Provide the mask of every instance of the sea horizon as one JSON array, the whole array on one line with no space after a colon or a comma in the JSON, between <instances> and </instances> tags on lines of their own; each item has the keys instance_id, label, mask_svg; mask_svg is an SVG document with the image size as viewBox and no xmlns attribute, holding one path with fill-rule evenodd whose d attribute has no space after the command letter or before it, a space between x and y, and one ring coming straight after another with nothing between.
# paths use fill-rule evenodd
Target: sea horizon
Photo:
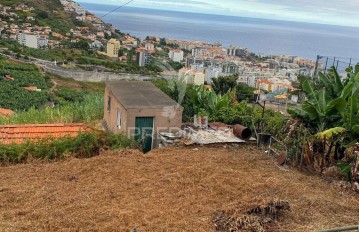
<instances>
[{"instance_id":1,"label":"sea horizon","mask_svg":"<svg viewBox=\"0 0 359 232\"><path fill-rule=\"evenodd\" d=\"M195 13L154 9L126 6L114 12L103 18L104 21L111 24L122 32L131 34L142 39L149 35L181 40L193 40L213 43L218 41L222 43L224 47L234 45L247 48L252 52L262 55L287 55L298 56L309 59L315 60L317 55L338 57L353 58L359 57L359 48L354 47L359 38L359 27L343 26L324 24L267 19L199 13ZM100 17L114 9L115 5L109 5L79 2L88 11Z\"/></svg>"}]
</instances>

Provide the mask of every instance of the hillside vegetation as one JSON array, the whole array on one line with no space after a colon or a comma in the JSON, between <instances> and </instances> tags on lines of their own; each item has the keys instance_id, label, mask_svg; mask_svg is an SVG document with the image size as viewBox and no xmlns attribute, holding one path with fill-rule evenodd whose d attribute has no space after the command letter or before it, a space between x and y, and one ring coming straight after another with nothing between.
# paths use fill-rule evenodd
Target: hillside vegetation
<instances>
[{"instance_id":1,"label":"hillside vegetation","mask_svg":"<svg viewBox=\"0 0 359 232\"><path fill-rule=\"evenodd\" d=\"M56 81L52 81L49 77L40 72L35 65L26 64L14 62L6 59L0 59L0 108L12 109L16 113L11 117L5 117L0 115L0 124L12 124L51 123L65 123L84 122L89 123L100 120L103 116L103 92L104 88L103 84L78 83L74 81L67 81L59 79L62 84L58 85ZM30 86L35 86L42 91L31 91L24 88ZM11 77L12 79L6 78L6 76Z\"/></svg>"},{"instance_id":2,"label":"hillside vegetation","mask_svg":"<svg viewBox=\"0 0 359 232\"><path fill-rule=\"evenodd\" d=\"M24 64L20 64L9 61L5 59L0 59L0 108L5 108L14 110L23 111L27 110L32 107L39 109L48 101L49 97L47 90L48 85L46 82L45 78L39 71L35 65ZM41 89L41 92L37 91L31 91L24 88L31 86L35 86L39 89Z\"/></svg>"}]
</instances>

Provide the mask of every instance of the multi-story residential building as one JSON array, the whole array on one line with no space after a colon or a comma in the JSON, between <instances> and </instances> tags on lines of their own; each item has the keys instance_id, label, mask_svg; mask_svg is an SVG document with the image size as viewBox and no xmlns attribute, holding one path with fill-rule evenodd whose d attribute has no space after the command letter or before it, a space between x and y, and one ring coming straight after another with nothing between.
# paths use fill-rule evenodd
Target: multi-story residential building
<instances>
[{"instance_id":1,"label":"multi-story residential building","mask_svg":"<svg viewBox=\"0 0 359 232\"><path fill-rule=\"evenodd\" d=\"M150 64L151 54L145 50L138 50L136 56L136 61L138 65L142 67L142 66L146 66L146 65Z\"/></svg>"},{"instance_id":2,"label":"multi-story residential building","mask_svg":"<svg viewBox=\"0 0 359 232\"><path fill-rule=\"evenodd\" d=\"M227 62L222 64L222 73L229 74L237 74L239 71L239 66L236 64L232 62Z\"/></svg>"},{"instance_id":3,"label":"multi-story residential building","mask_svg":"<svg viewBox=\"0 0 359 232\"><path fill-rule=\"evenodd\" d=\"M258 80L256 81L256 85L255 87L259 89L265 90L266 91L271 92L272 90L271 88L273 83L267 80Z\"/></svg>"},{"instance_id":4,"label":"multi-story residential building","mask_svg":"<svg viewBox=\"0 0 359 232\"><path fill-rule=\"evenodd\" d=\"M112 58L117 58L118 56L118 51L120 48L120 42L118 40L114 39L110 39L107 43L107 50L106 55Z\"/></svg>"},{"instance_id":5,"label":"multi-story residential building","mask_svg":"<svg viewBox=\"0 0 359 232\"><path fill-rule=\"evenodd\" d=\"M241 48L237 46L232 46L231 44L231 46L227 48L227 55L230 56L235 57L233 56L244 57L248 55L248 49L244 48Z\"/></svg>"},{"instance_id":6,"label":"multi-story residential building","mask_svg":"<svg viewBox=\"0 0 359 232\"><path fill-rule=\"evenodd\" d=\"M184 57L184 52L181 50L178 49L174 50L170 50L168 56L169 54L169 58L173 61L176 62L180 62L183 61Z\"/></svg>"},{"instance_id":7,"label":"multi-story residential building","mask_svg":"<svg viewBox=\"0 0 359 232\"><path fill-rule=\"evenodd\" d=\"M199 47L195 47L197 48L192 49L192 55L193 57L202 56L211 56L211 55L208 49Z\"/></svg>"},{"instance_id":8,"label":"multi-story residential building","mask_svg":"<svg viewBox=\"0 0 359 232\"><path fill-rule=\"evenodd\" d=\"M236 46L232 46L232 44L227 50L227 55L230 56L238 56L240 48Z\"/></svg>"},{"instance_id":9,"label":"multi-story residential building","mask_svg":"<svg viewBox=\"0 0 359 232\"><path fill-rule=\"evenodd\" d=\"M44 47L48 46L48 37L44 35L40 35L37 39L38 39L38 46L40 47Z\"/></svg>"},{"instance_id":10,"label":"multi-story residential building","mask_svg":"<svg viewBox=\"0 0 359 232\"><path fill-rule=\"evenodd\" d=\"M146 43L145 46L146 49L152 51L156 50L155 49L155 47L154 43Z\"/></svg>"},{"instance_id":11,"label":"multi-story residential building","mask_svg":"<svg viewBox=\"0 0 359 232\"><path fill-rule=\"evenodd\" d=\"M21 44L31 48L38 48L48 46L48 37L44 35L39 35L32 33L28 33L22 32L17 35L17 41Z\"/></svg>"},{"instance_id":12,"label":"multi-story residential building","mask_svg":"<svg viewBox=\"0 0 359 232\"><path fill-rule=\"evenodd\" d=\"M178 78L184 80L187 84L202 85L204 84L205 80L205 76L203 72L192 70L185 68L181 68L183 69L180 69L178 74Z\"/></svg>"},{"instance_id":13,"label":"multi-story residential building","mask_svg":"<svg viewBox=\"0 0 359 232\"><path fill-rule=\"evenodd\" d=\"M100 41L96 40L90 44L90 48L97 49L101 48L102 46L103 48L103 45Z\"/></svg>"},{"instance_id":14,"label":"multi-story residential building","mask_svg":"<svg viewBox=\"0 0 359 232\"><path fill-rule=\"evenodd\" d=\"M190 69L193 71L203 72L204 71L204 67L203 64L192 64Z\"/></svg>"},{"instance_id":15,"label":"multi-story residential building","mask_svg":"<svg viewBox=\"0 0 359 232\"><path fill-rule=\"evenodd\" d=\"M222 73L220 68L212 67L210 68L206 68L205 73L205 80L207 83L208 84L212 84L213 82L212 78L219 78L217 77L222 76Z\"/></svg>"},{"instance_id":16,"label":"multi-story residential building","mask_svg":"<svg viewBox=\"0 0 359 232\"><path fill-rule=\"evenodd\" d=\"M239 76L237 80L238 83L242 83L246 84L251 87L255 87L256 86L256 82L257 78L254 76L247 76L239 75Z\"/></svg>"}]
</instances>

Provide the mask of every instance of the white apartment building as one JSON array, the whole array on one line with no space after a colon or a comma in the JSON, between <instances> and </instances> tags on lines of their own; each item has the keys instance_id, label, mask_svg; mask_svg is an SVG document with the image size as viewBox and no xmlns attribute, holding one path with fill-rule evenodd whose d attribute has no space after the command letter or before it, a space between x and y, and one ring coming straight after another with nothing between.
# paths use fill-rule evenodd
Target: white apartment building
<instances>
[{"instance_id":1,"label":"white apartment building","mask_svg":"<svg viewBox=\"0 0 359 232\"><path fill-rule=\"evenodd\" d=\"M203 72L204 71L204 67L203 64L192 64L191 66L191 70L194 71Z\"/></svg>"},{"instance_id":2,"label":"white apartment building","mask_svg":"<svg viewBox=\"0 0 359 232\"><path fill-rule=\"evenodd\" d=\"M32 33L19 33L17 36L17 41L21 44L31 48L37 48L44 47L48 45L48 37L46 36L39 35Z\"/></svg>"},{"instance_id":3,"label":"white apartment building","mask_svg":"<svg viewBox=\"0 0 359 232\"><path fill-rule=\"evenodd\" d=\"M145 46L146 49L152 51L156 50L155 49L155 45L152 43L146 43Z\"/></svg>"},{"instance_id":4,"label":"white apartment building","mask_svg":"<svg viewBox=\"0 0 359 232\"><path fill-rule=\"evenodd\" d=\"M207 50L209 49L197 47L193 49L192 50L192 55L193 57L204 56L209 56L212 54Z\"/></svg>"},{"instance_id":5,"label":"white apartment building","mask_svg":"<svg viewBox=\"0 0 359 232\"><path fill-rule=\"evenodd\" d=\"M142 67L150 64L151 54L145 51L138 51L136 57L136 61L138 65Z\"/></svg>"},{"instance_id":6,"label":"white apartment building","mask_svg":"<svg viewBox=\"0 0 359 232\"><path fill-rule=\"evenodd\" d=\"M170 50L168 56L169 54L169 58L173 61L176 62L180 62L184 60L184 52L182 50L176 49L178 50Z\"/></svg>"},{"instance_id":7,"label":"white apartment building","mask_svg":"<svg viewBox=\"0 0 359 232\"><path fill-rule=\"evenodd\" d=\"M217 77L222 76L221 68L211 67L210 68L206 68L205 73L205 80L207 83L208 84L212 84L213 82L212 78L219 78Z\"/></svg>"},{"instance_id":8,"label":"white apartment building","mask_svg":"<svg viewBox=\"0 0 359 232\"><path fill-rule=\"evenodd\" d=\"M246 84L251 87L255 87L256 86L256 82L257 78L254 76L249 76L239 75L238 79L237 80L238 83L242 83Z\"/></svg>"}]
</instances>

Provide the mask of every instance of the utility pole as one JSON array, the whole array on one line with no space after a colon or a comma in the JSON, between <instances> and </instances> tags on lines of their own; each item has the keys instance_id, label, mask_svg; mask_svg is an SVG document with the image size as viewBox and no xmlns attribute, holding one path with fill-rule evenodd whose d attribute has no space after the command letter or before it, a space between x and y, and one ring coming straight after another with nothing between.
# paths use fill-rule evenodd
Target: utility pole
<instances>
[{"instance_id":1,"label":"utility pole","mask_svg":"<svg viewBox=\"0 0 359 232\"><path fill-rule=\"evenodd\" d=\"M321 57L323 56L317 55L317 58L315 66L315 70L313 76L313 80L316 76L317 77L318 70L319 62L320 59L324 57Z\"/></svg>"}]
</instances>

